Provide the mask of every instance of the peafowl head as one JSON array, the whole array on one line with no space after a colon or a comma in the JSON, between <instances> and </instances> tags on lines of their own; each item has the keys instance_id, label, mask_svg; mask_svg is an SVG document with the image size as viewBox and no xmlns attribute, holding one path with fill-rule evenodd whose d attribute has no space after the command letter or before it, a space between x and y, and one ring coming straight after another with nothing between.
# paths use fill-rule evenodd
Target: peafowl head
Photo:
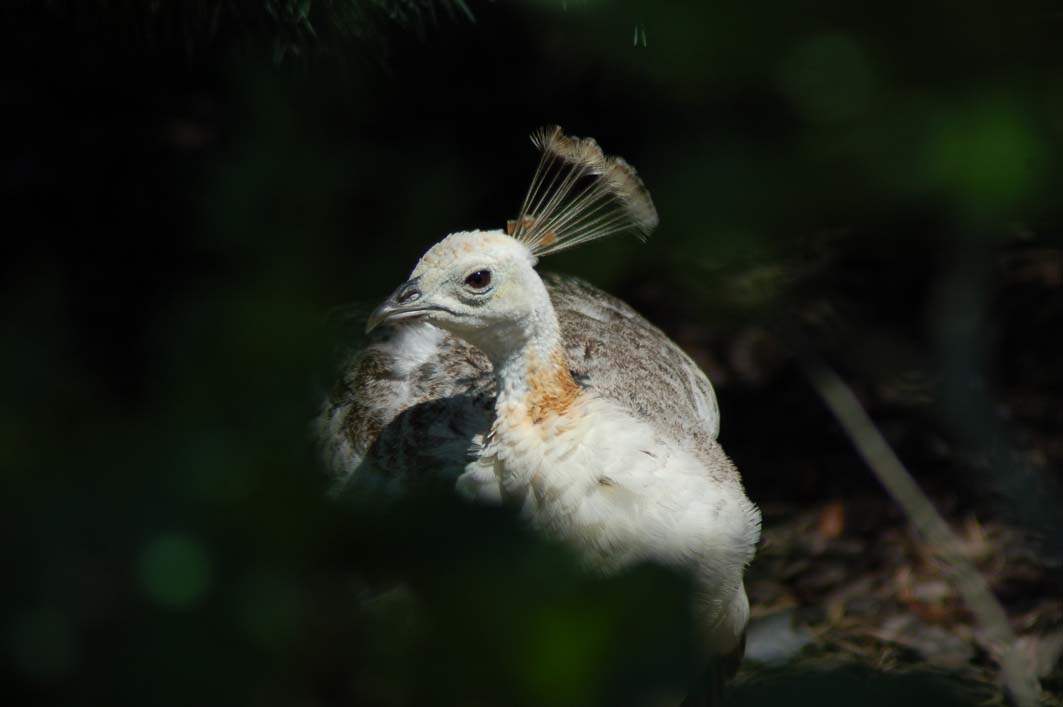
<instances>
[{"instance_id":1,"label":"peafowl head","mask_svg":"<svg viewBox=\"0 0 1063 707\"><path fill-rule=\"evenodd\" d=\"M538 130L531 138L543 154L517 219L509 222L506 230L455 232L436 244L421 258L408 279L369 317L367 331L385 322L423 319L451 332L488 351L490 341L519 337L529 319L540 317L551 306L545 287L534 269L540 257L619 232L632 231L643 239L657 226L657 214L647 190L633 168L620 158L604 155L594 139L567 136L557 126Z\"/></svg>"}]
</instances>

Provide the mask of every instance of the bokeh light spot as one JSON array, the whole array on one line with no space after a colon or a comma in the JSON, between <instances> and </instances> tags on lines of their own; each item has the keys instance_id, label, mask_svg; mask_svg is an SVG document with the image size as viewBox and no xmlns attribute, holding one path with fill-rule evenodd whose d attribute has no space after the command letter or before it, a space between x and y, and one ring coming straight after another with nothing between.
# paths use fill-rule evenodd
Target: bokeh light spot
<instances>
[{"instance_id":1,"label":"bokeh light spot","mask_svg":"<svg viewBox=\"0 0 1063 707\"><path fill-rule=\"evenodd\" d=\"M1044 148L1023 113L1015 107L1000 103L988 103L976 108L956 111L947 116L930 136L925 153L925 176L930 184L951 192L965 210L972 212L991 212L1014 204L1036 188L1041 171Z\"/></svg>"},{"instance_id":2,"label":"bokeh light spot","mask_svg":"<svg viewBox=\"0 0 1063 707\"><path fill-rule=\"evenodd\" d=\"M559 704L592 704L595 692L601 688L602 675L596 670L603 664L607 654L609 636L607 631L593 611L577 614L553 610L538 612L533 629L527 633L526 658L521 662L529 668L523 679L530 694L537 695L542 702L555 701Z\"/></svg>"},{"instance_id":3,"label":"bokeh light spot","mask_svg":"<svg viewBox=\"0 0 1063 707\"><path fill-rule=\"evenodd\" d=\"M169 608L189 608L199 603L207 592L210 581L210 568L206 553L200 543L186 536L178 534L168 534L156 538L145 547L140 558L139 574L143 589L153 602Z\"/></svg>"},{"instance_id":4,"label":"bokeh light spot","mask_svg":"<svg viewBox=\"0 0 1063 707\"><path fill-rule=\"evenodd\" d=\"M812 36L799 43L785 60L780 73L780 82L785 93L801 116L810 122L821 123L839 123L858 116L866 110L874 91L875 82L872 70L859 44L846 33L831 33Z\"/></svg>"}]
</instances>

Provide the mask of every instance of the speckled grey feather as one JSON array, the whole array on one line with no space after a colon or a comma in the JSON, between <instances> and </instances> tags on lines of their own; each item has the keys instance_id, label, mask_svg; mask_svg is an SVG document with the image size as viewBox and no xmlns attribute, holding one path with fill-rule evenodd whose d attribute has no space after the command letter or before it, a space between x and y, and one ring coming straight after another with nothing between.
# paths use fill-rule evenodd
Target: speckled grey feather
<instances>
[{"instance_id":1,"label":"speckled grey feather","mask_svg":"<svg viewBox=\"0 0 1063 707\"><path fill-rule=\"evenodd\" d=\"M366 348L352 358L335 390L325 404L316 424L327 467L340 487L350 479L372 474L404 484L417 480L453 482L475 456L477 445L493 419L495 386L491 365L482 353L460 339L422 322L381 328ZM664 435L701 456L709 474L726 483L738 483L738 474L715 440L720 422L714 390L702 371L674 342L625 303L577 278L548 273L542 275L558 316L570 368L579 383L629 408Z\"/></svg>"}]
</instances>

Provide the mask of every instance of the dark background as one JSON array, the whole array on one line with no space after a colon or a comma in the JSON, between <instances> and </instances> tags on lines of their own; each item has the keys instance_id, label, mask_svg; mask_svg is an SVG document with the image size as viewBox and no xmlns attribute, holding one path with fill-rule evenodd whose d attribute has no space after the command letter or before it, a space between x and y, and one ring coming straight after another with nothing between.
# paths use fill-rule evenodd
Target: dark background
<instances>
[{"instance_id":1,"label":"dark background","mask_svg":"<svg viewBox=\"0 0 1063 707\"><path fill-rule=\"evenodd\" d=\"M430 498L393 512L353 513L329 503L308 427L346 349L359 341L362 316L404 278L422 252L452 230L501 227L516 211L537 158L526 136L539 125L556 123L636 165L655 198L662 224L646 245L622 236L548 259L542 267L576 274L626 299L689 350L717 384L723 415L721 439L770 522L811 504L861 495L891 507L794 361L802 346L819 352L851 382L915 475L949 513L972 512L1031 531L1045 565L1062 557L1056 491L1063 454L1063 310L1061 17L1053 3L693 3L380 0L375 3L264 0L210 4L26 2L5 8L0 47L1 185L4 199L0 433L6 491L0 530L9 540L2 682L16 690L16 702L178 704L629 704L684 680L683 581L649 569L629 580L601 582L581 576L560 552L528 540L509 519ZM398 577L421 589L425 606L399 592L374 594ZM831 681L839 701L867 682ZM1053 569L1038 586L1059 589ZM772 701L754 690L737 698Z\"/></svg>"}]
</instances>

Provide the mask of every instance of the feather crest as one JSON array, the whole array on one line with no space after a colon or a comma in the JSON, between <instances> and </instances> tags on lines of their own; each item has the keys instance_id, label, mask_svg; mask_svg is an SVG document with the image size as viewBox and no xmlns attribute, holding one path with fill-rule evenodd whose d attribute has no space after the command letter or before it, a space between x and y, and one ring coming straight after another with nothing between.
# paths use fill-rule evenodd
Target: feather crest
<instances>
[{"instance_id":1,"label":"feather crest","mask_svg":"<svg viewBox=\"0 0 1063 707\"><path fill-rule=\"evenodd\" d=\"M593 138L568 137L557 125L538 129L532 136L532 141L542 154L518 218L507 223L507 233L526 245L535 256L548 255L588 241L630 230L643 241L657 225L658 217L650 195L634 168L621 158L606 156Z\"/></svg>"}]
</instances>

